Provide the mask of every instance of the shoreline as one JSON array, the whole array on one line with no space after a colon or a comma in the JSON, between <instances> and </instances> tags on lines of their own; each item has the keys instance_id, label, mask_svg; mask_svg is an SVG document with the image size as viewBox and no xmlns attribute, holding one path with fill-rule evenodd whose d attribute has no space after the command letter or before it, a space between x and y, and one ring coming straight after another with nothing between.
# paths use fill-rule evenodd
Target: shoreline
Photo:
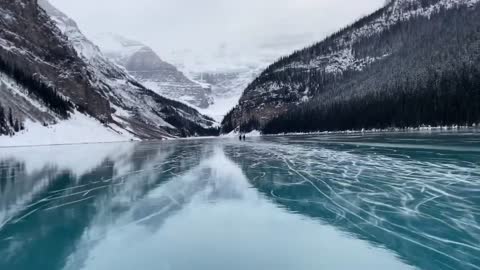
<instances>
[{"instance_id":1,"label":"shoreline","mask_svg":"<svg viewBox=\"0 0 480 270\"><path fill-rule=\"evenodd\" d=\"M474 126L455 126L433 127L428 127L428 126L413 128L397 128L379 129L357 130L335 131L327 131L305 132L279 133L280 134L266 134L260 136L282 136L305 135L316 135L347 134L363 134L386 133L417 133L440 132L450 132L461 131L472 130L480 132L480 125L476 125Z\"/></svg>"},{"instance_id":2,"label":"shoreline","mask_svg":"<svg viewBox=\"0 0 480 270\"><path fill-rule=\"evenodd\" d=\"M388 134L393 133L419 133L442 132L449 132L474 131L480 133L480 125L476 126L461 126L439 127L429 127L407 128L400 129L400 128L379 129L359 130L335 131L309 132L284 133L274 134L261 134L257 131L253 131L249 133L245 133L248 137L272 137L291 136L314 135L338 135L361 134L367 134L384 133ZM24 148L33 147L67 146L72 145L86 145L103 144L126 143L136 143L169 142L187 140L197 140L220 139L234 139L238 134L232 136L227 134L223 134L218 136L191 137L183 138L156 139L154 140L134 140L114 141L94 142L96 141L88 142L68 143L46 144L18 145L4 146L0 145L0 149Z\"/></svg>"}]
</instances>

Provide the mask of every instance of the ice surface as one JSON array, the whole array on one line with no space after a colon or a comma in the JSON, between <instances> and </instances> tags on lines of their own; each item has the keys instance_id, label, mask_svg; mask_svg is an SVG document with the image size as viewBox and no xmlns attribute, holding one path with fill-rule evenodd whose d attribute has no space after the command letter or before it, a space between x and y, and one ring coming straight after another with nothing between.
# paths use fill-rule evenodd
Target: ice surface
<instances>
[{"instance_id":1,"label":"ice surface","mask_svg":"<svg viewBox=\"0 0 480 270\"><path fill-rule=\"evenodd\" d=\"M432 132L428 133L401 133L314 135L278 137L248 137L244 143L232 138L205 140L189 140L161 143L139 143L28 148L12 148L0 155L0 254L0 268L37 269L190 269L194 266L199 269L460 269L479 269L480 215L480 140L477 133ZM43 158L49 153L57 153L65 158Z\"/></svg>"}]
</instances>

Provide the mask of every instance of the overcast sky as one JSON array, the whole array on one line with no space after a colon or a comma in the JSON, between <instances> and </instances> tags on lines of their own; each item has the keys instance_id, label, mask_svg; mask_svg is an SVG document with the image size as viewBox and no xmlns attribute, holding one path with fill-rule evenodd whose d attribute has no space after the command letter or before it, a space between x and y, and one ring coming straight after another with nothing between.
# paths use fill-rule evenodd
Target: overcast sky
<instances>
[{"instance_id":1,"label":"overcast sky","mask_svg":"<svg viewBox=\"0 0 480 270\"><path fill-rule=\"evenodd\" d=\"M58 8L77 21L83 32L89 36L105 32L116 33L145 43L157 51L163 58L173 61L183 57L182 53L189 52L188 57L196 57L215 60L220 55L219 48L230 52L228 56L233 63L245 59L251 60L272 53L275 58L295 49L301 48L316 41L361 17L381 7L385 0L218 0L83 0L79 1L65 0L49 0Z\"/></svg>"}]
</instances>

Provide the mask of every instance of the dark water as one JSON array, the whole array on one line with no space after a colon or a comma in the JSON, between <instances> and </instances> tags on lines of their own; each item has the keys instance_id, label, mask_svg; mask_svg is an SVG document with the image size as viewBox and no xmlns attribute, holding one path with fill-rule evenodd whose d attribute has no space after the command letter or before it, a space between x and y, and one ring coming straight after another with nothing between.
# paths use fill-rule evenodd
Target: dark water
<instances>
[{"instance_id":1,"label":"dark water","mask_svg":"<svg viewBox=\"0 0 480 270\"><path fill-rule=\"evenodd\" d=\"M227 139L170 142L164 143L133 143L0 149L0 270L110 269L204 269L213 270L236 269L313 269L370 269L480 269L480 134L470 133L352 135L249 138L246 143Z\"/></svg>"}]
</instances>

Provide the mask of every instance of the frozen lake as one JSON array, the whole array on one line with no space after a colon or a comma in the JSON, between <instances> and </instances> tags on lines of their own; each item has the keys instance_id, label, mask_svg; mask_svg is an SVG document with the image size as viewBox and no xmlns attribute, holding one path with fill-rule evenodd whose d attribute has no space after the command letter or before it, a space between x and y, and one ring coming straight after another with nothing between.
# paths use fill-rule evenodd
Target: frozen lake
<instances>
[{"instance_id":1,"label":"frozen lake","mask_svg":"<svg viewBox=\"0 0 480 270\"><path fill-rule=\"evenodd\" d=\"M152 143L123 143L20 148L0 148L0 269L10 270L63 269L115 270L186 269L224 270L229 269L288 270L415 269L435 270L450 269L480 269L480 133L393 133L368 135L338 135L248 138L245 143L232 139L193 140Z\"/></svg>"}]
</instances>

